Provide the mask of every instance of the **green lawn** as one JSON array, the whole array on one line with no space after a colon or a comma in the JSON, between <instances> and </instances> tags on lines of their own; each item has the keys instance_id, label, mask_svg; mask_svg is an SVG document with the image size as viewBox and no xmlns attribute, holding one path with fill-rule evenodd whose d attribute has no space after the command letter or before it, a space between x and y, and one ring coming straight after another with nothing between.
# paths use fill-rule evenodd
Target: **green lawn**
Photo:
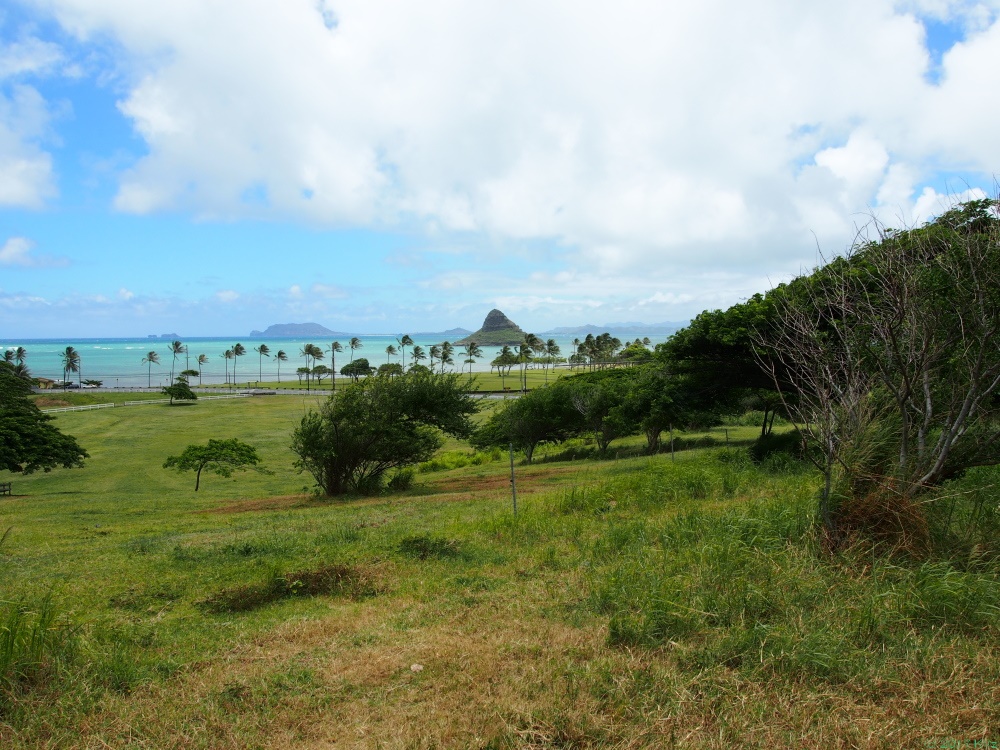
<instances>
[{"instance_id":1,"label":"green lawn","mask_svg":"<svg viewBox=\"0 0 1000 750\"><path fill-rule=\"evenodd\" d=\"M588 440L543 448L532 466L516 465L520 514L512 516L507 455L479 454L451 440L405 494L331 501L311 495L311 477L295 472L288 434L318 397L283 396L59 414L57 423L91 453L86 468L13 478L15 498L0 498L0 532L12 529L0 548L0 600L22 602L29 614L51 592L62 619L77 629L32 676L0 692L0 748L431 747L938 747L932 743L1000 740L999 584L993 572L964 572L940 563L892 563L858 552L824 554L810 522L818 480L808 468L781 459L756 467L745 456L756 427L728 427L701 434L682 436L688 445L716 445L643 457L641 437L619 441L601 458ZM166 457L209 438L238 438L256 446L272 474L205 475L196 494L193 476L160 469Z\"/></svg>"}]
</instances>

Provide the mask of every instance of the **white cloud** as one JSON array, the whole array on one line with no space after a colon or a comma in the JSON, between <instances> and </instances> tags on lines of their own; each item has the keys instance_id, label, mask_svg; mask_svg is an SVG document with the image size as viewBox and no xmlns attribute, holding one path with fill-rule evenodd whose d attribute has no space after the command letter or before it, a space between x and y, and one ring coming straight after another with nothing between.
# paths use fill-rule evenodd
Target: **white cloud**
<instances>
[{"instance_id":1,"label":"white cloud","mask_svg":"<svg viewBox=\"0 0 1000 750\"><path fill-rule=\"evenodd\" d=\"M34 259L30 256L30 252L34 246L34 243L27 239L22 237L14 237L7 240L0 249L0 265L17 266L27 267L33 265Z\"/></svg>"},{"instance_id":2,"label":"white cloud","mask_svg":"<svg viewBox=\"0 0 1000 750\"><path fill-rule=\"evenodd\" d=\"M218 300L225 303L231 303L236 301L241 296L235 290L220 290L215 295Z\"/></svg>"},{"instance_id":3,"label":"white cloud","mask_svg":"<svg viewBox=\"0 0 1000 750\"><path fill-rule=\"evenodd\" d=\"M793 272L812 259L815 241L828 253L842 250L860 213L913 214L941 163L967 174L989 175L1000 163L993 76L1000 63L1000 28L995 0L848 0L835 4L711 0L701 3L493 0L468 4L459 0L325 0L136 3L131 0L44 0L68 30L84 39L113 38L130 83L118 106L149 150L122 178L115 205L135 213L180 209L208 218L289 218L321 224L421 229L432 236L466 233L499 240L554 240L565 264L607 284L638 287L632 301L655 298L654 283L672 300L694 293L670 286L681 271L701 285L696 298L707 299L724 287L703 272L722 265L739 278ZM921 16L962 23L967 36L944 55L937 84L925 78L931 64ZM437 279L438 289L459 290L472 279L491 288L489 274L453 274ZM337 287L316 286L311 294L336 297ZM575 287L603 293L588 281Z\"/></svg>"},{"instance_id":4,"label":"white cloud","mask_svg":"<svg viewBox=\"0 0 1000 750\"><path fill-rule=\"evenodd\" d=\"M118 298L123 301L127 301L131 300L135 297L134 293L126 288L123 287L118 290Z\"/></svg>"},{"instance_id":5,"label":"white cloud","mask_svg":"<svg viewBox=\"0 0 1000 750\"><path fill-rule=\"evenodd\" d=\"M47 129L49 116L45 102L37 90L29 86L19 85L13 87L10 96L0 91L0 206L37 208L55 192L52 174L52 157L38 146L38 141Z\"/></svg>"},{"instance_id":6,"label":"white cloud","mask_svg":"<svg viewBox=\"0 0 1000 750\"><path fill-rule=\"evenodd\" d=\"M32 37L28 37L21 40L5 44L0 50L0 79L21 75L42 73L50 70L63 60L63 55L58 45Z\"/></svg>"},{"instance_id":7,"label":"white cloud","mask_svg":"<svg viewBox=\"0 0 1000 750\"><path fill-rule=\"evenodd\" d=\"M54 267L68 265L66 259L34 255L35 243L30 239L23 237L10 237L0 248L0 266L5 266L27 268Z\"/></svg>"},{"instance_id":8,"label":"white cloud","mask_svg":"<svg viewBox=\"0 0 1000 750\"><path fill-rule=\"evenodd\" d=\"M325 299L342 299L348 296L346 292L341 288L336 286L319 283L315 283L309 288L312 294Z\"/></svg>"}]
</instances>

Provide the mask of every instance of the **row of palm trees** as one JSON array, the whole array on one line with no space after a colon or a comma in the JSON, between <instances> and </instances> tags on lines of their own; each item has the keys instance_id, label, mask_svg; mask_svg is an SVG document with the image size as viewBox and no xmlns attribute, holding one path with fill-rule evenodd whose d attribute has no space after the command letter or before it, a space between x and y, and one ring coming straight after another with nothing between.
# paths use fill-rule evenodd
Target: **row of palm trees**
<instances>
[{"instance_id":1,"label":"row of palm trees","mask_svg":"<svg viewBox=\"0 0 1000 750\"><path fill-rule=\"evenodd\" d=\"M8 349L3 352L3 361L12 366L14 375L25 380L30 380L31 376L25 361L27 357L27 350L22 346Z\"/></svg>"}]
</instances>

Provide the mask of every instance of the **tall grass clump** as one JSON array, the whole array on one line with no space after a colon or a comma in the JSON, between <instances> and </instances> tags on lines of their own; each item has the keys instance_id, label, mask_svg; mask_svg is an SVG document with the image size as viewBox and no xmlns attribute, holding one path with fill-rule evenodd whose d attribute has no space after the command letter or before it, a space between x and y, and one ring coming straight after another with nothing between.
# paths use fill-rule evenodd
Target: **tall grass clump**
<instances>
[{"instance_id":1,"label":"tall grass clump","mask_svg":"<svg viewBox=\"0 0 1000 750\"><path fill-rule=\"evenodd\" d=\"M57 676L76 656L79 644L78 629L58 609L51 591L35 601L25 598L15 601L0 601L0 711L14 694Z\"/></svg>"}]
</instances>

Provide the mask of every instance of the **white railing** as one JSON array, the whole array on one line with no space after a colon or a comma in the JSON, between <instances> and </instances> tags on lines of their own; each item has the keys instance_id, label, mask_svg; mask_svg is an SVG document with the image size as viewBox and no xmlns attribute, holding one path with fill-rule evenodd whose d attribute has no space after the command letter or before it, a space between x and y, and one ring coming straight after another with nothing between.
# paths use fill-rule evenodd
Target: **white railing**
<instances>
[{"instance_id":1,"label":"white railing","mask_svg":"<svg viewBox=\"0 0 1000 750\"><path fill-rule=\"evenodd\" d=\"M170 403L170 399L148 399L146 400L127 401L120 403L106 403L76 406L59 407L44 409L40 410L45 413L66 412L82 411L127 406L137 406L151 404L163 404ZM249 393L237 393L211 396L199 396L197 400L210 400L244 398L253 395Z\"/></svg>"}]
</instances>

